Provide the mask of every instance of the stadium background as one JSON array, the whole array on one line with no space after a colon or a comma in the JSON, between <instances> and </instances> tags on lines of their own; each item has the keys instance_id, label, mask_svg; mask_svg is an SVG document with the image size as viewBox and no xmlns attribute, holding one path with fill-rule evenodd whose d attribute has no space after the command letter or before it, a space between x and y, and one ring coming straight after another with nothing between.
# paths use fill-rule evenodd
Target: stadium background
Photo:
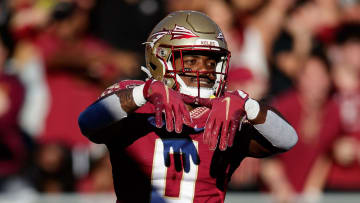
<instances>
[{"instance_id":1,"label":"stadium background","mask_svg":"<svg viewBox=\"0 0 360 203\"><path fill-rule=\"evenodd\" d=\"M229 79L229 89L244 89L252 97L276 106L296 129L300 138L298 145L291 151L282 155L260 160L248 158L234 174L230 183L227 202L359 202L360 195L360 0L354 0L48 0L0 0L0 9L0 202L114 202L110 163L104 146L92 144L80 134L77 124L78 114L99 96L104 88L122 79L144 79L144 75L140 70L140 65L144 65L144 42L154 25L171 11L188 9L205 12L221 27L227 40L232 57Z\"/></svg>"}]
</instances>

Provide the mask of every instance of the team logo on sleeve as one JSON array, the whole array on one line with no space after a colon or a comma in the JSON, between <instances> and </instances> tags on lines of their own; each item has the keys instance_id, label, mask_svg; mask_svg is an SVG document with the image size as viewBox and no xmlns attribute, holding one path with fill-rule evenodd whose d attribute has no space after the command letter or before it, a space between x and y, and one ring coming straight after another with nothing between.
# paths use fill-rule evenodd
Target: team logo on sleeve
<instances>
[{"instance_id":1,"label":"team logo on sleeve","mask_svg":"<svg viewBox=\"0 0 360 203\"><path fill-rule=\"evenodd\" d=\"M109 87L105 89L99 98L101 98L113 94L118 91L122 89L130 89L140 85L144 83L144 81L136 80L123 80L123 81L116 83Z\"/></svg>"},{"instance_id":2,"label":"team logo on sleeve","mask_svg":"<svg viewBox=\"0 0 360 203\"><path fill-rule=\"evenodd\" d=\"M164 36L167 35L171 35L171 39L169 40L180 39L196 37L200 37L194 33L190 30L182 26L175 25L175 28L171 30L168 30L164 29L151 35L151 39L153 39L149 42L144 42L151 45L152 48L154 44Z\"/></svg>"},{"instance_id":3,"label":"team logo on sleeve","mask_svg":"<svg viewBox=\"0 0 360 203\"><path fill-rule=\"evenodd\" d=\"M106 96L115 92L121 89L119 84L117 83L105 89L104 91L99 98Z\"/></svg>"}]
</instances>

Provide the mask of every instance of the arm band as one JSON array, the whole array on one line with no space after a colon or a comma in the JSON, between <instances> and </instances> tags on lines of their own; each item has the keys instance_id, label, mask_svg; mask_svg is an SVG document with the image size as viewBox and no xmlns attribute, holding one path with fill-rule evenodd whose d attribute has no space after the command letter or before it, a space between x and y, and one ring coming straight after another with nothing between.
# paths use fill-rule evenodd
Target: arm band
<instances>
[{"instance_id":1,"label":"arm band","mask_svg":"<svg viewBox=\"0 0 360 203\"><path fill-rule=\"evenodd\" d=\"M298 141L298 137L294 128L283 119L271 110L268 110L267 113L265 122L261 124L257 124L253 126L274 146L281 149L288 150L292 148L297 142Z\"/></svg>"}]
</instances>

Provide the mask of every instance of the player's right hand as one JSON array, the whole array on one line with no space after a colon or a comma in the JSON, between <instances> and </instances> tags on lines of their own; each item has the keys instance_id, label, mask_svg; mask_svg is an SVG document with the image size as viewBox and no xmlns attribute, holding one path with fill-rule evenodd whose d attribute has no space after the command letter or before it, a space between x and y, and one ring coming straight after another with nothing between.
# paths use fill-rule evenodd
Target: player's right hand
<instances>
[{"instance_id":1,"label":"player's right hand","mask_svg":"<svg viewBox=\"0 0 360 203\"><path fill-rule=\"evenodd\" d=\"M176 133L181 133L183 125L184 124L190 125L191 121L190 114L185 105L180 94L176 91L169 88L163 83L155 80L150 79L145 83L144 90L144 96L146 100L154 105L155 109L155 119L156 127L161 128L163 123L162 118L162 112L165 111L166 129L170 132L174 131L174 125Z\"/></svg>"},{"instance_id":2,"label":"player's right hand","mask_svg":"<svg viewBox=\"0 0 360 203\"><path fill-rule=\"evenodd\" d=\"M219 139L219 149L223 151L228 147L230 147L233 145L235 134L239 127L242 118L245 114L245 102L249 99L248 94L240 90L236 90L238 91L226 92L223 97L215 98L211 100L211 110L205 127L204 134L204 142L209 144L210 150L215 150ZM218 140L218 135L220 137Z\"/></svg>"},{"instance_id":3,"label":"player's right hand","mask_svg":"<svg viewBox=\"0 0 360 203\"><path fill-rule=\"evenodd\" d=\"M244 105L248 98L248 94L240 90L237 91L227 92L221 97L208 99L204 98L193 97L185 95L182 95L184 102L188 104L195 104L207 107L211 109L209 116L206 122L203 137L204 135L204 143L209 145L210 150L215 150L218 144L220 150L223 151L228 147L232 147L236 131L239 127L242 118L245 113L245 109Z\"/></svg>"}]
</instances>

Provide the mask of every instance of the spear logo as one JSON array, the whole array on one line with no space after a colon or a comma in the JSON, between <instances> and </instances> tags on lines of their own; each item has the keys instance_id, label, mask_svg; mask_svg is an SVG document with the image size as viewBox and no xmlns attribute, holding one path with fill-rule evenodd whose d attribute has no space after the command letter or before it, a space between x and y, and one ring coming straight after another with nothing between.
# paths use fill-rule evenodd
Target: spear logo
<instances>
[{"instance_id":1,"label":"spear logo","mask_svg":"<svg viewBox=\"0 0 360 203\"><path fill-rule=\"evenodd\" d=\"M186 28L181 26L175 25L175 28L171 30L162 29L164 30L155 33L151 35L151 39L153 39L149 42L145 42L146 44L150 44L152 48L156 42L166 35L171 35L171 39L169 40L180 39L196 37L200 37L198 36L190 30Z\"/></svg>"}]
</instances>

